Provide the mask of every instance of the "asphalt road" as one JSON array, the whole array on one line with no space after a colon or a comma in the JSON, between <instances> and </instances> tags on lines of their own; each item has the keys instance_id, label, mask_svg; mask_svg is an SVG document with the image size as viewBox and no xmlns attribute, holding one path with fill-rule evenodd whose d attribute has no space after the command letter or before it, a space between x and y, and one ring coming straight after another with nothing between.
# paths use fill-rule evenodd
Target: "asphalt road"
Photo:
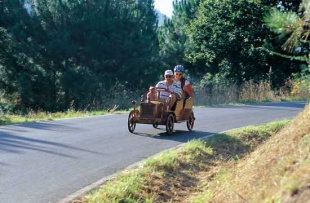
<instances>
[{"instance_id":1,"label":"asphalt road","mask_svg":"<svg viewBox=\"0 0 310 203\"><path fill-rule=\"evenodd\" d=\"M127 131L127 114L119 115L111 115L62 120L50 122L42 122L0 127L0 203L50 203L58 202L64 198L99 180L109 176L135 163L166 149L174 147L190 140L204 137L219 132L250 125L255 125L293 117L303 110L305 102L286 103L271 103L255 105L229 106L224 106L200 108L194 108L196 119L193 132L187 132L186 123L175 124L175 133L171 136L165 136L165 126L159 126L159 129L154 129L151 125L137 124L134 135Z\"/></svg>"}]
</instances>

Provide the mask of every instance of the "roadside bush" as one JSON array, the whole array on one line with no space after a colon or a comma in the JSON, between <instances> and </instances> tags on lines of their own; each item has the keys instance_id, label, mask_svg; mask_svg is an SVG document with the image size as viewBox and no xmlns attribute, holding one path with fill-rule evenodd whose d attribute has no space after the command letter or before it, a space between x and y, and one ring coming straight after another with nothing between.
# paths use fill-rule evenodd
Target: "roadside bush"
<instances>
[{"instance_id":1,"label":"roadside bush","mask_svg":"<svg viewBox=\"0 0 310 203\"><path fill-rule=\"evenodd\" d=\"M214 75L214 76L210 74L206 74L198 83L196 86L194 83L193 87L195 92L195 105L210 105L228 103L234 102L238 102L239 100L239 89L237 85L231 80L226 79L223 75L219 74Z\"/></svg>"},{"instance_id":2,"label":"roadside bush","mask_svg":"<svg viewBox=\"0 0 310 203\"><path fill-rule=\"evenodd\" d=\"M292 82L292 88L290 94L291 97L298 100L305 100L309 101L310 99L310 64L307 68L305 65L302 69L302 70L301 74L295 74L293 79Z\"/></svg>"},{"instance_id":3,"label":"roadside bush","mask_svg":"<svg viewBox=\"0 0 310 203\"><path fill-rule=\"evenodd\" d=\"M148 91L144 90L146 91L133 90L128 88L124 85L119 83L116 83L110 90L106 91L102 94L101 100L101 104L98 109L124 109L128 109L132 107L132 105L131 101L134 100L138 100L143 93L144 91L144 94Z\"/></svg>"},{"instance_id":4,"label":"roadside bush","mask_svg":"<svg viewBox=\"0 0 310 203\"><path fill-rule=\"evenodd\" d=\"M264 80L257 82L253 80L246 81L239 86L233 81L225 78L224 75L218 74L214 76L207 74L199 81L198 85L194 85L195 95L195 105L210 105L223 104L243 102L256 102L275 101L279 101L280 95L276 95L275 91L272 90L271 82L268 80Z\"/></svg>"},{"instance_id":5,"label":"roadside bush","mask_svg":"<svg viewBox=\"0 0 310 203\"><path fill-rule=\"evenodd\" d=\"M275 95L271 87L271 85L270 81L266 80L263 80L257 83L256 83L252 80L251 80L243 83L240 88L240 93L239 100L243 102L257 102L274 101L278 100Z\"/></svg>"}]
</instances>

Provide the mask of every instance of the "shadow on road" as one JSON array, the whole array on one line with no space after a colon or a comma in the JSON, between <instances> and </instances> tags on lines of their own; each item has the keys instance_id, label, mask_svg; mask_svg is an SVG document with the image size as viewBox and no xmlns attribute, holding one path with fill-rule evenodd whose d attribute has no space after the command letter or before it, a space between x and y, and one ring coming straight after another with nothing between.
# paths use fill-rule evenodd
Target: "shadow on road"
<instances>
[{"instance_id":1,"label":"shadow on road","mask_svg":"<svg viewBox=\"0 0 310 203\"><path fill-rule=\"evenodd\" d=\"M180 142L185 143L191 140L196 139L200 139L211 135L215 133L213 132L195 131L194 130L190 132L187 130L175 130L172 135L167 135L164 127L160 127L156 129L163 131L157 134L143 133L138 132L132 133L138 135L138 136L149 137L156 139L160 139L177 141Z\"/></svg>"},{"instance_id":2,"label":"shadow on road","mask_svg":"<svg viewBox=\"0 0 310 203\"><path fill-rule=\"evenodd\" d=\"M0 129L0 136L1 134L1 130L7 130L19 132L28 132L28 129L44 130L48 130L60 132L73 131L77 131L81 130L77 127L72 127L67 125L69 125L68 123L64 124L58 124L50 122L32 122L30 123L26 123L11 125L5 126L1 126Z\"/></svg>"},{"instance_id":3,"label":"shadow on road","mask_svg":"<svg viewBox=\"0 0 310 203\"><path fill-rule=\"evenodd\" d=\"M83 151L85 152L98 154L99 153L93 151L75 147L71 146L72 145L65 144L49 141L22 136L18 136L8 132L0 132L0 154L2 150L2 152L11 153L24 153L28 150L34 151L38 151L52 154L72 158L76 158L73 156L58 152L57 148L62 147L60 148L65 148L73 150Z\"/></svg>"}]
</instances>

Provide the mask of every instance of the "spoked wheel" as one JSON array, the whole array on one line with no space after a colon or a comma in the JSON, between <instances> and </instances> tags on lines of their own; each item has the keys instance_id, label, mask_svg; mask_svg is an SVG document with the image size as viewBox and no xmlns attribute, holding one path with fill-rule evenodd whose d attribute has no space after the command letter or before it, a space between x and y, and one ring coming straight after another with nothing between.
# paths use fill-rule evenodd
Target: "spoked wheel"
<instances>
[{"instance_id":1,"label":"spoked wheel","mask_svg":"<svg viewBox=\"0 0 310 203\"><path fill-rule=\"evenodd\" d=\"M192 130L194 126L194 123L195 119L194 114L192 111L189 117L189 120L187 122L187 128L189 131L193 131Z\"/></svg>"},{"instance_id":2,"label":"spoked wheel","mask_svg":"<svg viewBox=\"0 0 310 203\"><path fill-rule=\"evenodd\" d=\"M133 133L135 129L136 125L137 124L130 121L132 117L133 118L135 113L136 112L132 111L129 113L128 120L128 128L129 132Z\"/></svg>"},{"instance_id":3,"label":"spoked wheel","mask_svg":"<svg viewBox=\"0 0 310 203\"><path fill-rule=\"evenodd\" d=\"M170 135L173 133L174 123L174 118L173 114L169 114L167 119L166 126L166 132L169 136Z\"/></svg>"},{"instance_id":4,"label":"spoked wheel","mask_svg":"<svg viewBox=\"0 0 310 203\"><path fill-rule=\"evenodd\" d=\"M158 128L158 124L153 124L154 129L155 128Z\"/></svg>"}]
</instances>

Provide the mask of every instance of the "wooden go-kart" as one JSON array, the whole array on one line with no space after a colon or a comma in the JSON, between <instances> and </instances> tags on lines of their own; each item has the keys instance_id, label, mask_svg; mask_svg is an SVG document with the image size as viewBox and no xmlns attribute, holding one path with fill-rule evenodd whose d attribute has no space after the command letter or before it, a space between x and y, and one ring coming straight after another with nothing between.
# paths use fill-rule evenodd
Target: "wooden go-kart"
<instances>
[{"instance_id":1,"label":"wooden go-kart","mask_svg":"<svg viewBox=\"0 0 310 203\"><path fill-rule=\"evenodd\" d=\"M173 133L174 123L179 123L186 122L187 128L190 132L193 129L195 120L194 113L192 108L193 104L193 98L191 97L187 99L181 99L177 100L175 105L169 111L167 102L163 101L159 98L153 101L140 101L140 110L137 109L137 101L132 101L133 106L133 110L129 113L128 120L128 128L129 132L133 133L135 129L137 123L144 124L152 124L155 129L160 125L166 125L166 132L169 136ZM160 95L160 92L157 94Z\"/></svg>"}]
</instances>

